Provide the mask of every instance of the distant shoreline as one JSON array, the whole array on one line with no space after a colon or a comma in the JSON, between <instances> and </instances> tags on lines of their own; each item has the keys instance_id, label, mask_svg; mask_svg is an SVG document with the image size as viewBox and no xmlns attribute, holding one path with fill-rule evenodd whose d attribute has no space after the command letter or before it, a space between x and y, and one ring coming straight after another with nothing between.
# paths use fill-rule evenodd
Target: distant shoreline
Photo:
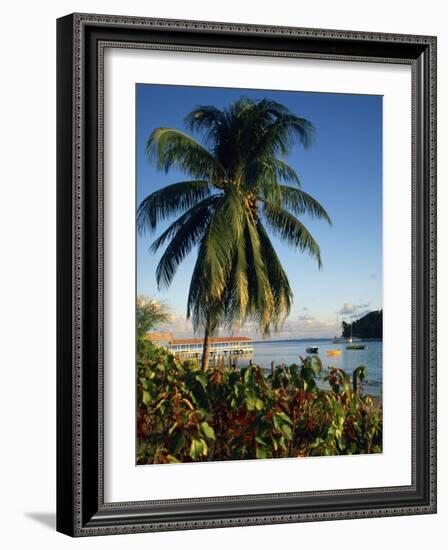
<instances>
[{"instance_id":1,"label":"distant shoreline","mask_svg":"<svg viewBox=\"0 0 448 550\"><path fill-rule=\"evenodd\" d=\"M333 338L290 338L286 339L277 339L253 340L253 343L268 343L289 342L317 342L328 341L332 342Z\"/></svg>"}]
</instances>

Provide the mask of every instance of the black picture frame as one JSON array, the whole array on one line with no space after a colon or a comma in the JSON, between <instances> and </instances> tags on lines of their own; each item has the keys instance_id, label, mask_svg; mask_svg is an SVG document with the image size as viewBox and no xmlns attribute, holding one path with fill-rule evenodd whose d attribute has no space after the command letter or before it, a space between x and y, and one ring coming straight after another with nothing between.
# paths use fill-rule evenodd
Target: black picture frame
<instances>
[{"instance_id":1,"label":"black picture frame","mask_svg":"<svg viewBox=\"0 0 448 550\"><path fill-rule=\"evenodd\" d=\"M57 20L57 297L57 530L70 536L82 536L183 529L188 529L432 513L436 512L436 37L281 27L84 14L72 14ZM406 63L412 67L412 188L412 440L412 482L411 486L362 489L207 498L157 502L104 503L102 472L103 335L102 206L102 53L112 43L119 47L168 47L172 50L246 54L388 63Z\"/></svg>"}]
</instances>

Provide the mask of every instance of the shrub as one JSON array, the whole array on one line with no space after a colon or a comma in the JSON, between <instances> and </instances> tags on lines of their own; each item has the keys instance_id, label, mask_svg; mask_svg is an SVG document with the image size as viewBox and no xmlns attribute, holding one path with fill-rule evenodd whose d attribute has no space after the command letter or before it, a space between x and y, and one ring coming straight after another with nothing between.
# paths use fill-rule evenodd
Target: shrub
<instances>
[{"instance_id":1,"label":"shrub","mask_svg":"<svg viewBox=\"0 0 448 550\"><path fill-rule=\"evenodd\" d=\"M138 347L137 414L138 464L329 455L375 453L382 451L382 419L381 408L375 405L371 397L364 394L362 383L366 375L366 367L359 367L353 374L353 381L342 369L330 368L324 374L319 357L312 356L302 359L300 364L277 368L267 377L256 364L240 369L220 366L203 371L194 361L178 359L164 349L146 342ZM318 384L319 380L326 382L330 389L322 389Z\"/></svg>"}]
</instances>

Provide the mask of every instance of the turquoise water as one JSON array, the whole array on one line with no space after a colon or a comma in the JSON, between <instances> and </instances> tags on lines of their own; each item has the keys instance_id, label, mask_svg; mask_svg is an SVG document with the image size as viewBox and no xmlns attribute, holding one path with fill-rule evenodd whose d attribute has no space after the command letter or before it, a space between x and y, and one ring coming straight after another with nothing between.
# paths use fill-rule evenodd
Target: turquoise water
<instances>
[{"instance_id":1,"label":"turquoise water","mask_svg":"<svg viewBox=\"0 0 448 550\"><path fill-rule=\"evenodd\" d=\"M269 370L272 360L278 365L283 364L288 365L299 362L299 356L307 356L306 348L312 346L318 346L319 350L318 354L322 361L324 367L333 366L344 369L350 376L354 369L360 366L367 366L367 380L364 384L366 393L373 395L379 395L382 391L382 342L374 341L366 343L366 350L346 350L346 344L335 344L327 340L294 340L274 341L254 342L254 352L253 361L261 367ZM337 357L327 357L325 351L331 349L341 349L343 354ZM241 367L247 360L241 360Z\"/></svg>"}]
</instances>

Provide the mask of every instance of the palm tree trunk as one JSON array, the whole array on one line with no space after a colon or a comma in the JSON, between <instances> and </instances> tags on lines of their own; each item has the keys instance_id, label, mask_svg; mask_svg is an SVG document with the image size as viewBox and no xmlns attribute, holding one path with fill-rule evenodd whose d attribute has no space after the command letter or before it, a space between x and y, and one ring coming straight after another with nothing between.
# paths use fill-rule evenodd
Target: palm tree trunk
<instances>
[{"instance_id":1,"label":"palm tree trunk","mask_svg":"<svg viewBox=\"0 0 448 550\"><path fill-rule=\"evenodd\" d=\"M204 337L203 350L201 366L204 371L208 369L209 363L210 346L211 330L210 325L210 320L207 320Z\"/></svg>"}]
</instances>

